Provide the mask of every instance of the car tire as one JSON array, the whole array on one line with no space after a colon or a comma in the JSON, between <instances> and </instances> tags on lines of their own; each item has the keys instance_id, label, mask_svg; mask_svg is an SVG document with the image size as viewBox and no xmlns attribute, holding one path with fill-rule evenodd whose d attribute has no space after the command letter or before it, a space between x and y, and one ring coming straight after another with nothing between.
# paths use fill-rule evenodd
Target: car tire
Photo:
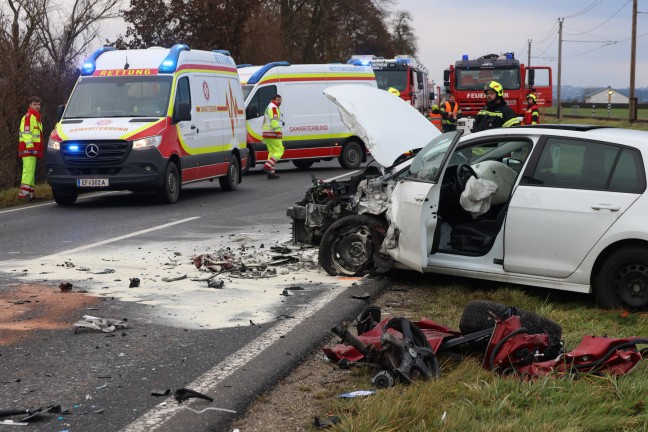
<instances>
[{"instance_id":1,"label":"car tire","mask_svg":"<svg viewBox=\"0 0 648 432\"><path fill-rule=\"evenodd\" d=\"M349 169L354 169L359 167L362 162L363 158L363 148L358 142L354 141L348 141L343 147L341 153L339 157L339 161L342 167Z\"/></svg>"},{"instance_id":2,"label":"car tire","mask_svg":"<svg viewBox=\"0 0 648 432\"><path fill-rule=\"evenodd\" d=\"M61 206L69 206L74 205L78 197L78 191L74 188L53 188L52 191L53 197L56 203Z\"/></svg>"},{"instance_id":3,"label":"car tire","mask_svg":"<svg viewBox=\"0 0 648 432\"><path fill-rule=\"evenodd\" d=\"M219 178L220 188L225 191L232 191L236 190L239 184L240 180L240 164L239 160L237 156L233 154L230 159L228 167L227 174Z\"/></svg>"},{"instance_id":4,"label":"car tire","mask_svg":"<svg viewBox=\"0 0 648 432\"><path fill-rule=\"evenodd\" d=\"M594 284L594 289L597 303L601 308L612 309L645 310L648 306L648 249L636 246L632 246L617 250L606 259L601 268Z\"/></svg>"},{"instance_id":5,"label":"car tire","mask_svg":"<svg viewBox=\"0 0 648 432\"><path fill-rule=\"evenodd\" d=\"M241 174L247 174L249 170L255 166L256 162L255 154L253 149L254 148L248 147L248 156L246 160L246 164L241 169Z\"/></svg>"},{"instance_id":6,"label":"car tire","mask_svg":"<svg viewBox=\"0 0 648 432\"><path fill-rule=\"evenodd\" d=\"M461 317L459 326L461 333L465 335L493 328L495 324L493 314L501 319L505 319L508 307L502 304L489 301L475 300L470 302L465 306ZM536 334L547 333L549 337L550 353L545 353L546 358L551 358L557 356L561 348L562 329L560 325L556 322L531 312L521 309L515 308L515 312L520 318L521 325L526 328L529 334ZM486 348L487 343L485 342L478 347L480 350Z\"/></svg>"},{"instance_id":7,"label":"car tire","mask_svg":"<svg viewBox=\"0 0 648 432\"><path fill-rule=\"evenodd\" d=\"M314 161L306 160L296 160L291 162L299 169L304 170L310 168L314 163Z\"/></svg>"},{"instance_id":8,"label":"car tire","mask_svg":"<svg viewBox=\"0 0 648 432\"><path fill-rule=\"evenodd\" d=\"M325 232L320 243L318 258L320 266L330 275L355 276L373 268L374 255L378 253L386 232L386 222L376 217L365 215L351 215L335 221Z\"/></svg>"},{"instance_id":9,"label":"car tire","mask_svg":"<svg viewBox=\"0 0 648 432\"><path fill-rule=\"evenodd\" d=\"M163 203L170 204L176 203L179 197L181 186L179 174L177 165L174 162L170 161L167 165L162 185L158 188L156 192L158 200Z\"/></svg>"}]
</instances>

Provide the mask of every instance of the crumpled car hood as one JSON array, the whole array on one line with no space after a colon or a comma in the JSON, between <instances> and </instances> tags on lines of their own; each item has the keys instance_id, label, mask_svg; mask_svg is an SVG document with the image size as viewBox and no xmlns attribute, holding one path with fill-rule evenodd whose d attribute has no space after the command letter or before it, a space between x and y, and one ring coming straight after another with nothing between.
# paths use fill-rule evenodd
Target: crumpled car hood
<instances>
[{"instance_id":1,"label":"crumpled car hood","mask_svg":"<svg viewBox=\"0 0 648 432\"><path fill-rule=\"evenodd\" d=\"M402 99L384 90L362 85L339 85L330 87L324 90L325 95L338 106L344 123L350 128L353 133L363 140L374 159L384 167L390 167L400 155L410 150L423 148L431 140L442 133L418 111Z\"/></svg>"}]
</instances>

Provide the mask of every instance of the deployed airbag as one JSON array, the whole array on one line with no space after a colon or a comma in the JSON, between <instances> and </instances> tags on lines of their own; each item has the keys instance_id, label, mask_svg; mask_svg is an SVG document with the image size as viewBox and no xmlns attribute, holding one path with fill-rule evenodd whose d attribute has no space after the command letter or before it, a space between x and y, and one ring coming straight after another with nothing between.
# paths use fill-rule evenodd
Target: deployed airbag
<instances>
[{"instance_id":1,"label":"deployed airbag","mask_svg":"<svg viewBox=\"0 0 648 432\"><path fill-rule=\"evenodd\" d=\"M477 179L472 175L467 182L464 191L461 193L459 201L463 209L470 213L475 218L485 213L490 209L492 197L495 195L498 190L498 185L494 182L490 180L481 178Z\"/></svg>"}]
</instances>

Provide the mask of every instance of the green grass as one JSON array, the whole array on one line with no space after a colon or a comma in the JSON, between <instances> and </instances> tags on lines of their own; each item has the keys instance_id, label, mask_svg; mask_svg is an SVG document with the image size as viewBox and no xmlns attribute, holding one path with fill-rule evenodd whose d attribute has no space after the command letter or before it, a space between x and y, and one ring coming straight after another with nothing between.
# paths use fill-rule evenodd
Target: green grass
<instances>
[{"instance_id":1,"label":"green grass","mask_svg":"<svg viewBox=\"0 0 648 432\"><path fill-rule=\"evenodd\" d=\"M28 203L33 203L37 201L49 200L53 199L51 188L48 184L37 184L35 187L35 195L38 199L30 201L22 200L18 198L19 191L18 187L2 190L0 190L0 208L3 208L24 205Z\"/></svg>"},{"instance_id":2,"label":"green grass","mask_svg":"<svg viewBox=\"0 0 648 432\"><path fill-rule=\"evenodd\" d=\"M562 105L562 115L573 115L604 119L608 118L619 119L629 119L629 110L626 108L612 108L608 114L607 105L601 104L596 104L595 108L593 113L591 104L584 104L571 104L566 106ZM648 108L642 108L637 110L637 120L648 120ZM555 115L557 112L557 106L554 106L546 108L540 108L540 114L546 113Z\"/></svg>"},{"instance_id":3,"label":"green grass","mask_svg":"<svg viewBox=\"0 0 648 432\"><path fill-rule=\"evenodd\" d=\"M465 358L461 361L442 359L440 380L415 383L408 386L400 384L392 388L379 390L375 396L345 400L333 396L328 400L330 408L343 422L330 430L351 432L434 431L574 431L648 431L648 365L642 362L630 373L621 377L582 375L578 377L559 375L528 381L511 378L501 378L482 368L479 358ZM584 335L609 335L615 337L648 335L648 315L606 311L595 308L588 297L528 288L504 287L486 289L472 288L478 282L450 282L452 278L439 278L440 282L425 286L408 317L413 320L425 316L456 329L464 304L473 299L490 300L530 310L561 324L567 350L574 349ZM370 387L371 372L362 368L363 372L351 376L343 392Z\"/></svg>"}]
</instances>

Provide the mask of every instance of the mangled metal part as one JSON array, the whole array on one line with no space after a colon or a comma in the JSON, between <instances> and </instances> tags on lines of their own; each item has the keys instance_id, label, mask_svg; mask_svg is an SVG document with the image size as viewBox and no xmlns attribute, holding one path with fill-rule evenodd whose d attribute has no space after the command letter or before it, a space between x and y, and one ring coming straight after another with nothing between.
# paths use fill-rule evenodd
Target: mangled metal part
<instances>
[{"instance_id":1,"label":"mangled metal part","mask_svg":"<svg viewBox=\"0 0 648 432\"><path fill-rule=\"evenodd\" d=\"M387 180L383 177L377 177L363 180L359 183L357 192L353 199L352 208L355 213L361 214L367 213L375 215L380 215L384 213L388 210L390 203L390 199L395 183L393 180Z\"/></svg>"},{"instance_id":2,"label":"mangled metal part","mask_svg":"<svg viewBox=\"0 0 648 432\"><path fill-rule=\"evenodd\" d=\"M123 320L101 318L88 315L84 315L83 319L73 324L75 328L75 333L90 332L96 332L111 333L119 329L126 329L130 326Z\"/></svg>"}]
</instances>

